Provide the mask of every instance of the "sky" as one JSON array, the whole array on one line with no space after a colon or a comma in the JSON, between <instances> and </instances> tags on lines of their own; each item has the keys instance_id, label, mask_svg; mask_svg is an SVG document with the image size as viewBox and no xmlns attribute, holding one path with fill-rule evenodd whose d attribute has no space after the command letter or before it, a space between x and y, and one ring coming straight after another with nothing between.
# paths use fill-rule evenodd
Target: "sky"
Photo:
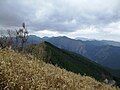
<instances>
[{"instance_id":1,"label":"sky","mask_svg":"<svg viewBox=\"0 0 120 90\"><path fill-rule=\"evenodd\" d=\"M120 43L120 0L0 0L0 30L9 29L7 28L14 29L18 29L24 21L26 23L29 33L32 34L42 37L47 36L49 37L54 36L67 36L71 38L75 38L82 37L91 39L104 40L110 40L119 41Z\"/></svg>"}]
</instances>

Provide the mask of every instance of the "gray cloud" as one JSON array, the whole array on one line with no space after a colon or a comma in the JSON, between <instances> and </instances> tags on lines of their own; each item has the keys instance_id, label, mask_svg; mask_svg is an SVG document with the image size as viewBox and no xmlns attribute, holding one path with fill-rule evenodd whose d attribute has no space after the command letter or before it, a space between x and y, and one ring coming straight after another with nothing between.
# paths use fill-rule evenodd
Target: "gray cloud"
<instances>
[{"instance_id":1,"label":"gray cloud","mask_svg":"<svg viewBox=\"0 0 120 90\"><path fill-rule=\"evenodd\" d=\"M28 26L28 28L35 30L43 30L45 29L54 31L65 32L72 32L78 29L79 29L91 26L92 25L96 27L103 27L113 22L117 22L120 21L120 1L118 0L76 0L0 0L0 25L3 26L20 26L22 22L26 22Z\"/></svg>"}]
</instances>

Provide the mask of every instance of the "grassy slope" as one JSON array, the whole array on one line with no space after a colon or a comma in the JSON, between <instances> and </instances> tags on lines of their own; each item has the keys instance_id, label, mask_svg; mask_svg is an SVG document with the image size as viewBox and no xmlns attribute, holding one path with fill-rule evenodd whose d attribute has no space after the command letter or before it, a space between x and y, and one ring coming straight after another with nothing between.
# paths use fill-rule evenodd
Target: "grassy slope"
<instances>
[{"instance_id":1,"label":"grassy slope","mask_svg":"<svg viewBox=\"0 0 120 90\"><path fill-rule=\"evenodd\" d=\"M87 74L85 75L91 76L97 79L97 80L101 80L106 78L105 77L109 79L111 78L111 76L103 67L98 64L95 63L84 57L79 55L80 56L76 55L74 54L76 53L73 53L63 50L60 49L47 42L44 42L38 45L31 45L25 50L30 53L36 57L45 61L48 62L52 63L53 65L57 65L56 64L62 68L64 68L68 70L73 72L83 74L81 75Z\"/></svg>"},{"instance_id":2,"label":"grassy slope","mask_svg":"<svg viewBox=\"0 0 120 90\"><path fill-rule=\"evenodd\" d=\"M30 55L23 55L19 53L13 52L15 51L4 50L0 50L0 90L4 90L2 89L9 90L30 90L67 90L116 90L116 88L114 87L109 86L102 83L96 81L96 80L89 77L85 76L78 75L71 72L66 71L65 69L61 69L50 64L47 64L40 60L38 60L34 58Z\"/></svg>"}]
</instances>

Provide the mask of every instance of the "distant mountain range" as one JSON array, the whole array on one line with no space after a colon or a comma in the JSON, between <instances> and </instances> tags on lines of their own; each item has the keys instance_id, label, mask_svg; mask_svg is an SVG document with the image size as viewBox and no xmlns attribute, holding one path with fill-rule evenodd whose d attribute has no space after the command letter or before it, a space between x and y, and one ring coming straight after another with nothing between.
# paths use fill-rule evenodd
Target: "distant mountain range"
<instances>
[{"instance_id":1,"label":"distant mountain range","mask_svg":"<svg viewBox=\"0 0 120 90\"><path fill-rule=\"evenodd\" d=\"M103 40L88 40L84 41L86 44L99 46L108 45L116 46L120 47L120 42L111 41Z\"/></svg>"},{"instance_id":2,"label":"distant mountain range","mask_svg":"<svg viewBox=\"0 0 120 90\"><path fill-rule=\"evenodd\" d=\"M104 40L100 41L94 40L86 40L86 41L71 39L69 38L64 36L62 37L48 37L40 38L36 36L31 36L33 35L29 36L28 43L31 44L38 44L43 41L47 41L56 46L59 48L74 52L78 54L82 55L100 64L106 67L108 67L114 69L120 69L120 42L108 41Z\"/></svg>"},{"instance_id":3,"label":"distant mountain range","mask_svg":"<svg viewBox=\"0 0 120 90\"><path fill-rule=\"evenodd\" d=\"M113 41L109 40L101 40L91 39L79 37L74 39L77 40L81 40L86 42L87 43L97 45L106 45L119 46L120 48L120 42Z\"/></svg>"},{"instance_id":4,"label":"distant mountain range","mask_svg":"<svg viewBox=\"0 0 120 90\"><path fill-rule=\"evenodd\" d=\"M105 80L106 78L108 79L112 79L112 75L100 65L92 61L85 57L75 53L71 52L61 49L60 49L53 45L45 41L39 44L36 44L30 45L27 47L25 51L28 53L30 53L39 59L51 64L56 65L62 68L64 68L69 71L70 71L77 73L81 73L79 74L83 75L91 76L98 80Z\"/></svg>"},{"instance_id":5,"label":"distant mountain range","mask_svg":"<svg viewBox=\"0 0 120 90\"><path fill-rule=\"evenodd\" d=\"M96 39L92 39L81 37L76 37L75 40L78 40L87 41L90 40L88 41L94 40Z\"/></svg>"}]
</instances>

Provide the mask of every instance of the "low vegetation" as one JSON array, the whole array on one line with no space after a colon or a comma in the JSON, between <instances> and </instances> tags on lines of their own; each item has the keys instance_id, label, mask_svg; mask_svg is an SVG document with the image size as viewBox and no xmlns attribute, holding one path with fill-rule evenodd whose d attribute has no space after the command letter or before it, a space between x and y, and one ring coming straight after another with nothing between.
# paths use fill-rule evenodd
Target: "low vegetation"
<instances>
[{"instance_id":1,"label":"low vegetation","mask_svg":"<svg viewBox=\"0 0 120 90\"><path fill-rule=\"evenodd\" d=\"M106 79L111 80L113 79L112 75L107 71L106 72L105 68L98 64L90 60L89 59L75 53L60 49L53 45L45 41L46 42L43 42L37 45L31 45L27 46L27 49L25 49L26 52L32 54L30 55L34 55L37 58L51 64L55 65L57 64L58 66L67 70L78 74L79 72L82 75L86 75L92 77L94 77L96 80L103 81Z\"/></svg>"},{"instance_id":2,"label":"low vegetation","mask_svg":"<svg viewBox=\"0 0 120 90\"><path fill-rule=\"evenodd\" d=\"M69 72L64 69L60 69L59 67L44 63L42 60L38 60L32 56L31 55L27 55L21 54L11 50L0 50L0 90L118 90L118 88L108 85L101 83L90 77L86 76L82 76L78 74L75 74L71 72Z\"/></svg>"}]
</instances>

